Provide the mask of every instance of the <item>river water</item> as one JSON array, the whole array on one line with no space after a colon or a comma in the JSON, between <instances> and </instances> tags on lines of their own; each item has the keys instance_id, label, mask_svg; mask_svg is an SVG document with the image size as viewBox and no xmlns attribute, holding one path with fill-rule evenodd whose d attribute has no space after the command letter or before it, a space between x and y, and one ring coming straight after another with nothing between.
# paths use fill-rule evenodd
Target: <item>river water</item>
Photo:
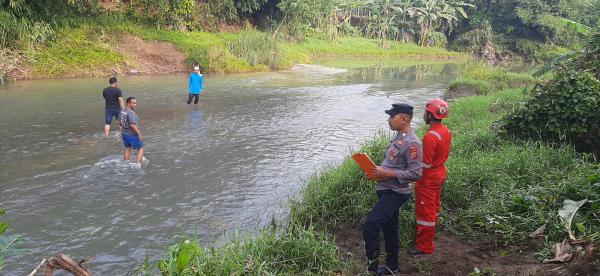
<instances>
[{"instance_id":1,"label":"river water","mask_svg":"<svg viewBox=\"0 0 600 276\"><path fill-rule=\"evenodd\" d=\"M29 249L28 253L8 258L2 273L10 275L27 275L43 258L62 253L77 259L90 256L97 257L85 266L98 275L122 275L148 255L152 261L162 257L168 246L177 243L184 234L197 236L202 245L214 244L236 228L251 232L268 223L274 217L285 215L287 202L313 174L328 166L337 164L362 142L387 129L387 115L382 112L394 102L408 102L416 105L415 125L421 122L422 106L428 99L440 96L454 73L457 65L448 64L401 66L386 66L352 61L343 63L344 69L315 65L302 65L288 71L205 77L205 91L198 105L186 105L186 76L140 76L119 78L124 96L136 96L148 163L138 170L121 160L123 147L114 123L110 137L103 138L103 99L100 91L109 84L105 78L85 78L58 80L21 81L0 86L0 207L9 210L0 220L11 222L8 234L18 233L24 237L23 248Z\"/></svg>"}]
</instances>

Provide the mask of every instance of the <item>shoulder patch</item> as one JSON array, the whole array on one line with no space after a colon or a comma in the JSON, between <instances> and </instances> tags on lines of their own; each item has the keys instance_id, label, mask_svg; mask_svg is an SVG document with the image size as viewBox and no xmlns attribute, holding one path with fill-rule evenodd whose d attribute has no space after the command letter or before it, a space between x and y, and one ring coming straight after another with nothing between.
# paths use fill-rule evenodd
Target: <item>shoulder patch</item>
<instances>
[{"instance_id":1,"label":"shoulder patch","mask_svg":"<svg viewBox=\"0 0 600 276\"><path fill-rule=\"evenodd\" d=\"M414 160L416 160L418 157L418 145L414 144L410 146L408 150L410 158Z\"/></svg>"}]
</instances>

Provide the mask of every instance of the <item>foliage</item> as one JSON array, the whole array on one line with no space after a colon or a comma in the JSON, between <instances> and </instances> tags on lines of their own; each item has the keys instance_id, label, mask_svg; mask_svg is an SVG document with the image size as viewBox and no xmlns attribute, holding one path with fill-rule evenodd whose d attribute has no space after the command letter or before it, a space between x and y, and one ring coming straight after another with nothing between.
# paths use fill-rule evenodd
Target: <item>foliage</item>
<instances>
[{"instance_id":1,"label":"foliage","mask_svg":"<svg viewBox=\"0 0 600 276\"><path fill-rule=\"evenodd\" d=\"M86 25L76 29L72 28L58 30L59 38L48 47L45 47L33 54L34 66L33 70L36 75L50 77L67 76L71 74L96 75L103 75L110 70L117 70L124 67L125 57L113 51L108 42L102 40L100 34L104 31L100 28Z\"/></svg>"},{"instance_id":2,"label":"foliage","mask_svg":"<svg viewBox=\"0 0 600 276\"><path fill-rule=\"evenodd\" d=\"M185 239L178 244L170 247L168 253L168 258L160 261L158 265L159 269L163 275L229 275L238 274L261 275L276 275L306 273L316 273L331 272L335 269L342 269L345 265L341 261L340 253L334 243L324 234L317 234L313 228L305 228L293 226L284 230L265 229L255 238L237 236L219 249L212 247L203 250L195 240Z\"/></svg>"},{"instance_id":3,"label":"foliage","mask_svg":"<svg viewBox=\"0 0 600 276\"><path fill-rule=\"evenodd\" d=\"M96 10L96 1L88 0L2 0L0 3L0 48L10 47L14 49L29 48L44 43L53 38L56 27L67 24L68 20L64 19L73 16L94 15Z\"/></svg>"},{"instance_id":4,"label":"foliage","mask_svg":"<svg viewBox=\"0 0 600 276\"><path fill-rule=\"evenodd\" d=\"M449 32L451 32L460 16L467 18L467 15L463 8L470 7L474 7L474 5L460 1L428 0L417 1L418 5L411 10L411 14L417 18L417 23L420 29L419 34L419 42L421 46L426 45L426 41L437 24L441 25L441 28Z\"/></svg>"},{"instance_id":5,"label":"foliage","mask_svg":"<svg viewBox=\"0 0 600 276\"><path fill-rule=\"evenodd\" d=\"M8 223L0 221L0 271L2 270L5 258L12 255L17 255L26 252L25 250L16 248L21 242L21 237L18 235L5 235L5 233L9 227ZM0 209L0 216L4 215L7 211L3 209Z\"/></svg>"},{"instance_id":6,"label":"foliage","mask_svg":"<svg viewBox=\"0 0 600 276\"><path fill-rule=\"evenodd\" d=\"M585 156L580 156L569 146L556 148L537 142L506 139L489 130L491 123L517 107L524 94L519 90L510 90L497 94L466 98L452 105L453 112L447 122L454 135L451 157L447 163L449 174L442 196L446 213L441 215L447 219L449 229L466 237L489 237L484 239L500 245L517 245L526 240L529 234L547 221L547 241L560 241L568 234L556 214L561 207L564 199L580 200L585 199L596 201L600 199L600 193L596 166L585 161ZM584 221L586 233L600 230L600 221L592 215L600 206L584 205L581 210L582 214L577 220L579 224Z\"/></svg>"},{"instance_id":7,"label":"foliage","mask_svg":"<svg viewBox=\"0 0 600 276\"><path fill-rule=\"evenodd\" d=\"M572 142L581 150L595 153L600 157L600 142L594 138L600 136L600 115L595 111L600 104L600 67L598 58L600 57L600 44L596 44L600 39L600 33L593 35L589 44L580 54L561 67L555 70L554 74L546 81L535 86L529 97L520 109L508 115L503 119L504 127L508 133L521 137L528 137L557 142Z\"/></svg>"},{"instance_id":8,"label":"foliage","mask_svg":"<svg viewBox=\"0 0 600 276\"><path fill-rule=\"evenodd\" d=\"M430 32L425 39L424 44L424 46L427 46L441 48L445 48L447 44L447 39L445 35L443 33L439 32Z\"/></svg>"},{"instance_id":9,"label":"foliage","mask_svg":"<svg viewBox=\"0 0 600 276\"><path fill-rule=\"evenodd\" d=\"M280 64L278 60L282 57L282 52L278 42L271 39L267 34L250 29L246 29L239 34L239 38L229 44L229 51L234 55L249 62L251 66L263 65L270 69L282 69L284 68L279 68Z\"/></svg>"}]
</instances>

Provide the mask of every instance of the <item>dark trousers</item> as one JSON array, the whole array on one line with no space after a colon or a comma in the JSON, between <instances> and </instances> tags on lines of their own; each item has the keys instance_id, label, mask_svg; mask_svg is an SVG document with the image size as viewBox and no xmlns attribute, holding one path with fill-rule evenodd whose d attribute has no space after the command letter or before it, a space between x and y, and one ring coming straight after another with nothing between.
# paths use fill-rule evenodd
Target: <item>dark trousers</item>
<instances>
[{"instance_id":1,"label":"dark trousers","mask_svg":"<svg viewBox=\"0 0 600 276\"><path fill-rule=\"evenodd\" d=\"M194 104L197 104L199 99L199 94L194 94L190 93L188 99L187 103L190 104L192 100L193 98L194 100Z\"/></svg>"},{"instance_id":2,"label":"dark trousers","mask_svg":"<svg viewBox=\"0 0 600 276\"><path fill-rule=\"evenodd\" d=\"M376 265L380 250L379 241L379 234L381 230L385 241L386 259L386 264L389 268L394 269L398 267L399 240L398 231L398 226L399 208L410 199L411 194L400 194L391 190L382 190L376 192L379 199L369 214L363 226L363 237L365 244L366 257Z\"/></svg>"}]
</instances>

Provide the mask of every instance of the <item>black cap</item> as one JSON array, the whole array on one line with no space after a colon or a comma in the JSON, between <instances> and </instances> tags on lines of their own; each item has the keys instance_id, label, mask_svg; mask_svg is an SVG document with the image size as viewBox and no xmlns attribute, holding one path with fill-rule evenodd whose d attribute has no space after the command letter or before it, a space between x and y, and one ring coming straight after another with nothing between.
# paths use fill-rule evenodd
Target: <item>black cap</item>
<instances>
[{"instance_id":1,"label":"black cap","mask_svg":"<svg viewBox=\"0 0 600 276\"><path fill-rule=\"evenodd\" d=\"M392 108L388 110L385 110L385 113L391 116L394 116L398 114L404 114L412 116L413 114L413 106L403 103L394 103L396 104L392 104Z\"/></svg>"}]
</instances>

